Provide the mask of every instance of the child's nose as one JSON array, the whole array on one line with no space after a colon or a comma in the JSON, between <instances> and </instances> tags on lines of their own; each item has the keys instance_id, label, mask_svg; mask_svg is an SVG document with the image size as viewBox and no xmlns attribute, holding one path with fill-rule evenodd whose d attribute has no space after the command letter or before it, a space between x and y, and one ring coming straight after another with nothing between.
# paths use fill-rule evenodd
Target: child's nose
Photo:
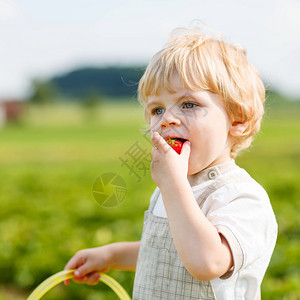
<instances>
[{"instance_id":1,"label":"child's nose","mask_svg":"<svg viewBox=\"0 0 300 300\"><path fill-rule=\"evenodd\" d=\"M161 128L166 128L172 126L177 126L181 124L181 120L180 119L175 113L175 112L170 111L166 111L163 116L161 120Z\"/></svg>"}]
</instances>

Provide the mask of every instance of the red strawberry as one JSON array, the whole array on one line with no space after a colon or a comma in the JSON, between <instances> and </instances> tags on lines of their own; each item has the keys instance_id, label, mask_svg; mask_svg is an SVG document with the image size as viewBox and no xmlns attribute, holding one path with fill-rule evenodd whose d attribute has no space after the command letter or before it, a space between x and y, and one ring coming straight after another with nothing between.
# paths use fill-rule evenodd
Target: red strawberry
<instances>
[{"instance_id":1,"label":"red strawberry","mask_svg":"<svg viewBox=\"0 0 300 300\"><path fill-rule=\"evenodd\" d=\"M181 151L183 144L180 140L175 139L171 139L170 136L167 141L167 142L179 155L181 152Z\"/></svg>"}]
</instances>

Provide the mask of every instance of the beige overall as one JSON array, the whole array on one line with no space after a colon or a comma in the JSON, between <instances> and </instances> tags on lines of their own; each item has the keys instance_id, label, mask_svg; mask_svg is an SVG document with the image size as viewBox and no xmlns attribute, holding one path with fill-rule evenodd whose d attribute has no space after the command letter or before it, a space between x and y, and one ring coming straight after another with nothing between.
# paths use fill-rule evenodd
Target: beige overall
<instances>
[{"instance_id":1,"label":"beige overall","mask_svg":"<svg viewBox=\"0 0 300 300\"><path fill-rule=\"evenodd\" d=\"M168 218L159 217L152 214L160 192L158 188L154 191L153 200L150 204L149 209L145 212L143 233L141 240L141 245L138 258L133 293L133 300L151 300L160 299L181 300L185 299L202 300L216 299L210 281L200 281L191 276L182 263L177 253L169 227ZM218 173L212 173L216 178L197 199L197 202L201 208L204 202L209 195L226 184L243 180L243 176L225 175L218 179Z\"/></svg>"}]
</instances>

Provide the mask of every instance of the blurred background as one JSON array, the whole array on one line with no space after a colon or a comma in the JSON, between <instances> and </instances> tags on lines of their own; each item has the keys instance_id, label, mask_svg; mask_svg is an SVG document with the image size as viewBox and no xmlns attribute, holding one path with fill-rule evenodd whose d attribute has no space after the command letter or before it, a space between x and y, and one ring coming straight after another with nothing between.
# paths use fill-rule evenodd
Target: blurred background
<instances>
[{"instance_id":1,"label":"blurred background","mask_svg":"<svg viewBox=\"0 0 300 300\"><path fill-rule=\"evenodd\" d=\"M189 27L195 19L224 34L230 42L238 42L246 48L249 60L257 67L267 88L266 114L261 130L250 149L242 153L237 160L268 192L279 224L278 242L262 285L262 299L300 300L300 220L298 216L300 209L300 141L300 78L299 74L300 26L300 3L296 0L211 1L175 0L153 1L115 0L109 1L89 0L65 1L0 0L0 256L0 299L25 299L36 286L49 276L61 270L72 255L80 249L125 240L139 240L142 231L143 215L155 186L150 175L151 147L148 136L141 130L147 128L143 119L143 110L136 100L137 84L150 58L166 43L170 33L175 27ZM67 287L61 284L49 292L43 299L117 299L112 291L102 284L93 287L71 284ZM131 293L134 273L111 271L112 275ZM110 173L123 178L113 186L94 186L98 178L107 178ZM115 199L93 198L95 190L105 192L109 188L116 192Z\"/></svg>"}]
</instances>

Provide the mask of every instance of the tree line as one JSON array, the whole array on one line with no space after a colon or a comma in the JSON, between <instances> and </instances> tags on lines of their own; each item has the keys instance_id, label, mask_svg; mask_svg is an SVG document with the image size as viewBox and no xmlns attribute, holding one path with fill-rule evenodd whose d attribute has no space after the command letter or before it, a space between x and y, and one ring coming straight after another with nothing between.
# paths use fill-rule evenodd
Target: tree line
<instances>
[{"instance_id":1,"label":"tree line","mask_svg":"<svg viewBox=\"0 0 300 300\"><path fill-rule=\"evenodd\" d=\"M43 103L51 101L54 99L62 98L72 101L81 101L84 99L90 99L99 97L120 98L136 98L138 83L145 70L145 67L107 67L103 68L89 67L74 70L64 74L56 75L51 78L46 80L34 79L32 82L32 89L29 100L35 103Z\"/></svg>"}]
</instances>

